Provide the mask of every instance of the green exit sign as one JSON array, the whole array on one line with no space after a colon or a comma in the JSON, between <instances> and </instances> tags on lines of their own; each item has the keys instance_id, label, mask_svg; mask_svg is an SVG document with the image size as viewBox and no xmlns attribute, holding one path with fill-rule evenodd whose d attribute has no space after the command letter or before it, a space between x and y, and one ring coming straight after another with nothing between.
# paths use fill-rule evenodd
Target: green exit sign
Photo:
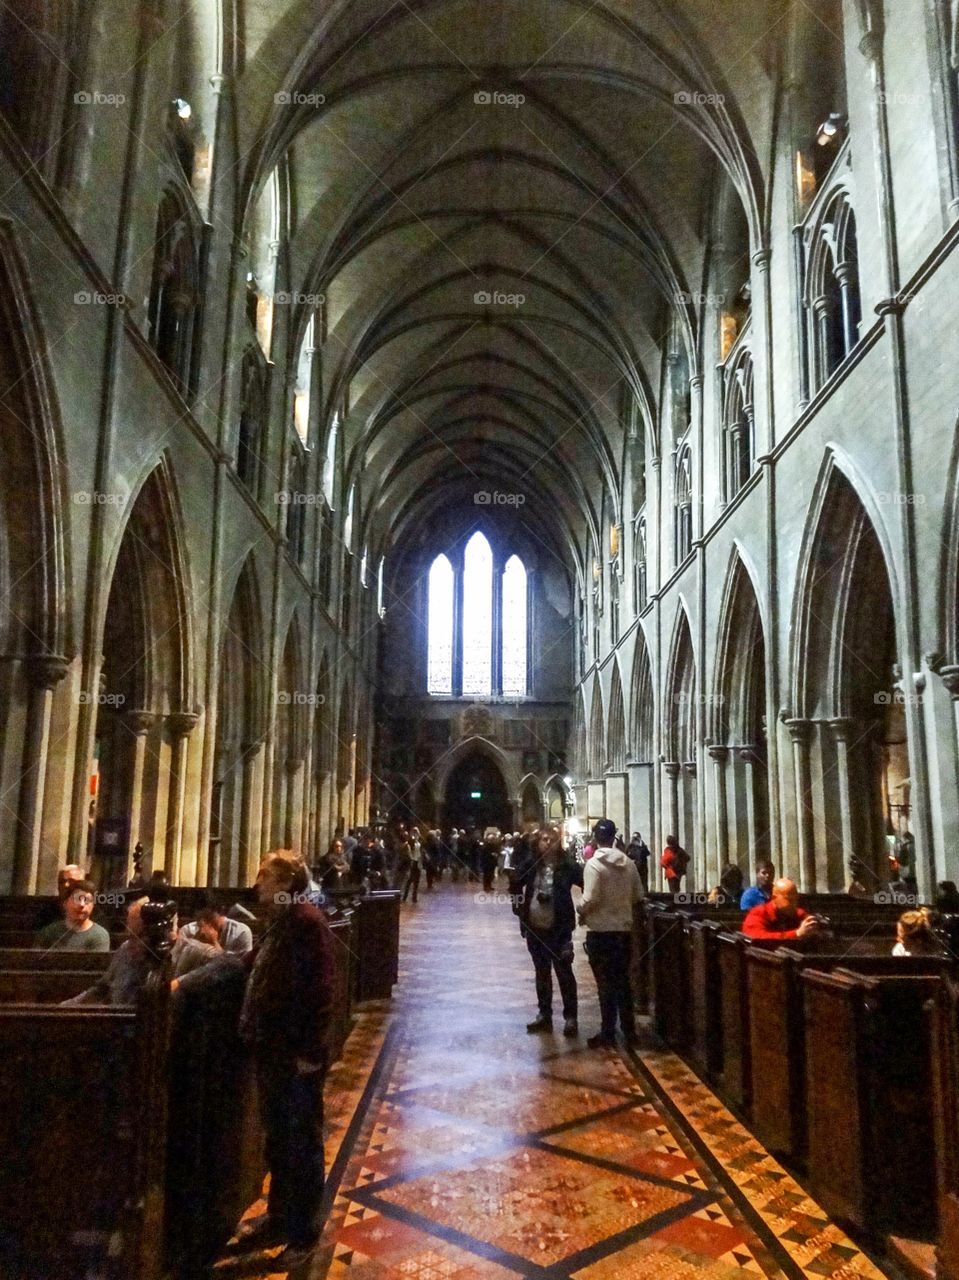
<instances>
[{"instance_id":1,"label":"green exit sign","mask_svg":"<svg viewBox=\"0 0 959 1280\"><path fill-rule=\"evenodd\" d=\"M474 799L478 799L482 798L482 791L474 791L470 793L470 798Z\"/></svg>"}]
</instances>

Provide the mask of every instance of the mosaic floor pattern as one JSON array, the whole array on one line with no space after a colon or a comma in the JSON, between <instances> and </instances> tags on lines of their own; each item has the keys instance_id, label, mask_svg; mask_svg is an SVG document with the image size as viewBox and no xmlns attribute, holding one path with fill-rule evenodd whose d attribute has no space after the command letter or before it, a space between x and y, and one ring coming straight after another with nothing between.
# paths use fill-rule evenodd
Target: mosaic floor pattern
<instances>
[{"instance_id":1,"label":"mosaic floor pattern","mask_svg":"<svg viewBox=\"0 0 959 1280\"><path fill-rule=\"evenodd\" d=\"M330 1212L319 1250L295 1280L485 1280L521 1276L549 1280L680 1280L696 1275L716 1280L797 1279L880 1280L887 1274L855 1246L678 1058L651 1046L635 1055L587 1050L584 1037L596 1029L595 986L578 942L576 967L580 990L582 1038L525 1034L525 1024L535 1013L531 963L507 904L476 901L472 886L446 884L404 909L400 984L391 1006L364 1013L326 1090ZM273 1277L270 1254L216 1271L219 1279Z\"/></svg>"}]
</instances>

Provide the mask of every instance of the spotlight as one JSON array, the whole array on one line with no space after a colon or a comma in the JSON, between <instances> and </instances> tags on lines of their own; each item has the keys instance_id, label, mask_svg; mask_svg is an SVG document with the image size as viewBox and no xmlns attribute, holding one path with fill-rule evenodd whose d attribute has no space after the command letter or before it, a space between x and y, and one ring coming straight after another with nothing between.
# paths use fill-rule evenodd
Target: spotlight
<instances>
[{"instance_id":1,"label":"spotlight","mask_svg":"<svg viewBox=\"0 0 959 1280\"><path fill-rule=\"evenodd\" d=\"M817 131L816 139L819 145L825 147L834 143L842 127L843 119L841 113L830 113L826 120L822 122Z\"/></svg>"},{"instance_id":2,"label":"spotlight","mask_svg":"<svg viewBox=\"0 0 959 1280\"><path fill-rule=\"evenodd\" d=\"M179 119L186 121L190 119L192 115L192 106L185 100L179 97L173 100L173 106Z\"/></svg>"}]
</instances>

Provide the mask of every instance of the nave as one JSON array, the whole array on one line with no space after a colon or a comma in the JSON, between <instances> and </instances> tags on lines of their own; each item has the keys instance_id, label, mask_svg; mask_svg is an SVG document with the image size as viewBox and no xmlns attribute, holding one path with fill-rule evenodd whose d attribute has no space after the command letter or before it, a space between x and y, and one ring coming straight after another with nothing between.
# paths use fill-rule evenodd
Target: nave
<instances>
[{"instance_id":1,"label":"nave","mask_svg":"<svg viewBox=\"0 0 959 1280\"><path fill-rule=\"evenodd\" d=\"M576 970L580 993L581 1039L526 1035L523 1025L535 1010L532 967L505 897L487 904L471 885L446 885L403 908L400 980L391 1002L363 1015L326 1087L326 1115L329 1218L311 1270L293 1274L299 1280L500 1280L520 1276L549 1280L662 1280L826 1277L877 1280L886 1274L843 1233L685 1065L646 1034L638 1055L585 1049L585 1037L598 1021L594 983L576 931ZM270 1270L268 1253L240 1261L227 1253L216 1269L217 1280L265 1280L285 1273Z\"/></svg>"}]
</instances>

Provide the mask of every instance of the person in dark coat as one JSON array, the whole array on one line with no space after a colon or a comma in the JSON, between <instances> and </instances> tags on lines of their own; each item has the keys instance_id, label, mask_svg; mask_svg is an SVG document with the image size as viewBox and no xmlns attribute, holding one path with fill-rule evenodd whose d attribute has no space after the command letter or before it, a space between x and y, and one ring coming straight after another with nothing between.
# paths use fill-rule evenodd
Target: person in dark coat
<instances>
[{"instance_id":1,"label":"person in dark coat","mask_svg":"<svg viewBox=\"0 0 959 1280\"><path fill-rule=\"evenodd\" d=\"M552 1030L553 971L557 977L563 1004L564 1036L575 1037L578 1033L578 998L573 966L574 954L572 936L576 921L571 891L574 885L583 886L583 867L563 850L560 828L551 824L537 832L523 852L512 881L520 923L534 967L539 1015L526 1027L529 1033Z\"/></svg>"},{"instance_id":2,"label":"person in dark coat","mask_svg":"<svg viewBox=\"0 0 959 1280\"><path fill-rule=\"evenodd\" d=\"M319 1217L324 1185L324 1160L322 1138L323 1085L328 1061L327 1039L334 992L333 938L324 914L307 900L308 875L304 863L289 850L269 853L259 868L256 883L260 903L270 912L271 922L254 954L240 1021L240 1035L252 1048L256 1070L261 1119L266 1136L266 1156L271 1177L266 1217L248 1224L237 1234L242 1244L262 1246L285 1241L287 1247L274 1268L287 1271L307 1261L319 1237Z\"/></svg>"},{"instance_id":3,"label":"person in dark coat","mask_svg":"<svg viewBox=\"0 0 959 1280\"><path fill-rule=\"evenodd\" d=\"M643 839L639 831L634 831L631 840L625 850L626 854L635 864L639 872L644 894L648 894L649 888L649 863L651 856L651 851Z\"/></svg>"}]
</instances>

